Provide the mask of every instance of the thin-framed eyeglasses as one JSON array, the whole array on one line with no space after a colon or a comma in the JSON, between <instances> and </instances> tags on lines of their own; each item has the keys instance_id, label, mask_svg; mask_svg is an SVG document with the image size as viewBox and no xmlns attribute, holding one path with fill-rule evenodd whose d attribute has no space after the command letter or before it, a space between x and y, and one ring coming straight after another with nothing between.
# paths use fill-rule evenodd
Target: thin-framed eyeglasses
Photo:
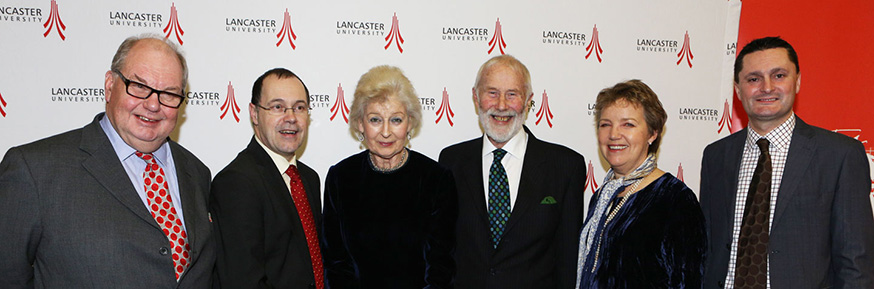
<instances>
[{"instance_id":1,"label":"thin-framed eyeglasses","mask_svg":"<svg viewBox=\"0 0 874 289\"><path fill-rule=\"evenodd\" d=\"M303 102L298 102L289 107L283 105L278 103L265 107L258 104L254 105L268 112L269 114L278 116L286 114L287 111L290 110L296 115L300 116L309 114L310 110L307 104Z\"/></svg>"},{"instance_id":2,"label":"thin-framed eyeglasses","mask_svg":"<svg viewBox=\"0 0 874 289\"><path fill-rule=\"evenodd\" d=\"M157 94L159 103L162 105L172 108L176 108L180 107L184 99L184 96L176 93L166 91L158 90L139 82L128 79L118 70L111 70L119 76L125 85L126 91L129 95L139 99L147 99L153 94Z\"/></svg>"}]
</instances>

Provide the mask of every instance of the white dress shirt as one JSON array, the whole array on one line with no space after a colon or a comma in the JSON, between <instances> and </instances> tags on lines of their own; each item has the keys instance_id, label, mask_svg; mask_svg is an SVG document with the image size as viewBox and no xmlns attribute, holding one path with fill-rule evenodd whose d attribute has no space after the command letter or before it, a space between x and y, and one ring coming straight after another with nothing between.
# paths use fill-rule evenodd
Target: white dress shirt
<instances>
[{"instance_id":1,"label":"white dress shirt","mask_svg":"<svg viewBox=\"0 0 874 289\"><path fill-rule=\"evenodd\" d=\"M525 153L527 149L528 134L521 128L518 133L514 136L501 148L508 152L502 159L501 162L507 174L508 182L510 193L510 207L511 213L518 194L518 189L522 171ZM490 167L494 160L493 152L496 148L491 142L486 135L483 135L482 165L483 183L484 187L485 199L489 200L488 193ZM488 202L486 204L488 210Z\"/></svg>"}]
</instances>

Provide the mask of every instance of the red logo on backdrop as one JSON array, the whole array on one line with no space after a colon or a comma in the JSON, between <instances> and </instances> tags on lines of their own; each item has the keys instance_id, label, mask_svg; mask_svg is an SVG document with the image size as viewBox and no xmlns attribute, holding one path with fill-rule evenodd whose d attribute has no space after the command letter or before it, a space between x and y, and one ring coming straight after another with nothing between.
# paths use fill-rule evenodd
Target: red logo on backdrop
<instances>
[{"instance_id":1,"label":"red logo on backdrop","mask_svg":"<svg viewBox=\"0 0 874 289\"><path fill-rule=\"evenodd\" d=\"M731 109L727 99L724 104L724 108L722 117L718 123L719 127L718 132L716 133L721 133L722 129L724 128L728 128L727 129L730 133L733 132L731 118Z\"/></svg>"},{"instance_id":2,"label":"red logo on backdrop","mask_svg":"<svg viewBox=\"0 0 874 289\"><path fill-rule=\"evenodd\" d=\"M679 163L678 169L677 172L677 178L682 182L684 182L683 171L682 163Z\"/></svg>"},{"instance_id":3,"label":"red logo on backdrop","mask_svg":"<svg viewBox=\"0 0 874 289\"><path fill-rule=\"evenodd\" d=\"M603 61L600 55L603 51L600 45L599 38L599 33L596 24L593 28L592 39L589 44L586 48L587 52L585 59L589 59L588 58L594 51L599 63Z\"/></svg>"},{"instance_id":4,"label":"red logo on backdrop","mask_svg":"<svg viewBox=\"0 0 874 289\"><path fill-rule=\"evenodd\" d=\"M0 115L3 115L1 116L6 117L6 113L4 109L4 106L5 108L7 104L5 101L2 96L2 94L0 94Z\"/></svg>"},{"instance_id":5,"label":"red logo on backdrop","mask_svg":"<svg viewBox=\"0 0 874 289\"><path fill-rule=\"evenodd\" d=\"M592 186L591 187L591 191L594 195L599 186L596 181L594 175L594 170L593 165L591 161L589 161L587 170L586 183L585 188L584 186L584 191Z\"/></svg>"},{"instance_id":6,"label":"red logo on backdrop","mask_svg":"<svg viewBox=\"0 0 874 289\"><path fill-rule=\"evenodd\" d=\"M689 31L686 31L684 39L684 43L682 48L680 52L678 54L679 60L678 58L677 65L679 65L685 57L685 59L689 67L691 68L692 66L691 60L695 58L692 54L690 46L690 38L688 32Z\"/></svg>"},{"instance_id":7,"label":"red logo on backdrop","mask_svg":"<svg viewBox=\"0 0 874 289\"><path fill-rule=\"evenodd\" d=\"M175 2L171 4L170 20L167 26L162 31L166 33L165 38L169 38L171 33L175 32L176 39L180 45L183 45L183 42L180 36L184 35L184 32L179 24L177 10L175 6Z\"/></svg>"},{"instance_id":8,"label":"red logo on backdrop","mask_svg":"<svg viewBox=\"0 0 874 289\"><path fill-rule=\"evenodd\" d=\"M330 121L333 121L336 116L337 116L338 112L342 112L342 115L345 122L348 123L348 119L347 115L350 111L347 106L344 99L344 91L341 84L339 84L337 90L337 95L336 100L334 104L331 108L332 116L330 117Z\"/></svg>"},{"instance_id":9,"label":"red logo on backdrop","mask_svg":"<svg viewBox=\"0 0 874 289\"><path fill-rule=\"evenodd\" d=\"M229 81L227 97L224 103L220 108L223 112L220 117L221 120L227 115L228 111L231 111L237 123L239 123L240 119L238 114L241 110L236 103L234 91L233 87L230 81Z\"/></svg>"},{"instance_id":10,"label":"red logo on backdrop","mask_svg":"<svg viewBox=\"0 0 874 289\"><path fill-rule=\"evenodd\" d=\"M454 117L454 113L451 109L449 99L449 95L445 87L444 88L443 95L440 109L434 114L439 116L438 117L434 124L440 123L439 122L445 114L446 115L446 119L450 126L455 126L451 118Z\"/></svg>"},{"instance_id":11,"label":"red logo on backdrop","mask_svg":"<svg viewBox=\"0 0 874 289\"><path fill-rule=\"evenodd\" d=\"M549 107L548 97L546 91L544 90L542 97L541 105L539 110L536 114L537 119L534 125L539 125L542 119L546 116L546 121L550 128L553 126L551 120L553 116Z\"/></svg>"},{"instance_id":12,"label":"red logo on backdrop","mask_svg":"<svg viewBox=\"0 0 874 289\"><path fill-rule=\"evenodd\" d=\"M292 40L296 40L296 35L293 30L291 26L291 18L287 8L284 14L284 18L282 28L280 32L275 36L280 40L275 44L278 48L284 39L288 39L288 43L289 43L293 50L296 49L296 45L294 44Z\"/></svg>"},{"instance_id":13,"label":"red logo on backdrop","mask_svg":"<svg viewBox=\"0 0 874 289\"><path fill-rule=\"evenodd\" d=\"M59 15L59 10L56 1L52 0L51 3L51 9L49 19L42 25L47 29L44 33L44 38L50 33L53 28L57 31L62 41L65 40L65 36L63 32L66 28L65 24L64 24Z\"/></svg>"},{"instance_id":14,"label":"red logo on backdrop","mask_svg":"<svg viewBox=\"0 0 874 289\"><path fill-rule=\"evenodd\" d=\"M393 41L395 43L400 53L403 53L403 49L401 46L402 43L404 43L404 40L400 33L399 28L399 23L397 17L395 12L392 18L392 26L389 35L384 38L387 42L384 48L386 51Z\"/></svg>"},{"instance_id":15,"label":"red logo on backdrop","mask_svg":"<svg viewBox=\"0 0 874 289\"><path fill-rule=\"evenodd\" d=\"M488 54L491 54L495 47L498 47L502 55L505 54L504 50L507 46L503 39L502 32L502 26L500 22L499 17L496 22L495 31L492 38L487 45L490 45L490 49L488 50Z\"/></svg>"}]
</instances>

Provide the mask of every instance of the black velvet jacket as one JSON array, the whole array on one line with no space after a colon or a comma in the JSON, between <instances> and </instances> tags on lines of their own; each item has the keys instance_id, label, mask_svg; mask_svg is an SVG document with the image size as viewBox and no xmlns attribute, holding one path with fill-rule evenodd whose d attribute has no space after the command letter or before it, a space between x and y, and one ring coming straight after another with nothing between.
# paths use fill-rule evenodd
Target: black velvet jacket
<instances>
[{"instance_id":1,"label":"black velvet jacket","mask_svg":"<svg viewBox=\"0 0 874 289\"><path fill-rule=\"evenodd\" d=\"M326 179L322 247L322 251L325 261L327 288L452 288L455 274L455 265L452 256L455 246L455 224L457 216L456 187L451 172L429 158L417 152L409 151L409 159L402 167L391 173L375 172L371 167L368 152L364 151L340 162L330 169Z\"/></svg>"},{"instance_id":2,"label":"black velvet jacket","mask_svg":"<svg viewBox=\"0 0 874 289\"><path fill-rule=\"evenodd\" d=\"M600 252L601 264L593 275L590 268L584 268L581 288L701 288L706 245L706 238L704 217L697 199L693 192L683 182L668 173L666 173L645 188L630 197L611 222L606 226ZM590 203L589 212L593 211L593 204L597 202L596 194Z\"/></svg>"}]
</instances>

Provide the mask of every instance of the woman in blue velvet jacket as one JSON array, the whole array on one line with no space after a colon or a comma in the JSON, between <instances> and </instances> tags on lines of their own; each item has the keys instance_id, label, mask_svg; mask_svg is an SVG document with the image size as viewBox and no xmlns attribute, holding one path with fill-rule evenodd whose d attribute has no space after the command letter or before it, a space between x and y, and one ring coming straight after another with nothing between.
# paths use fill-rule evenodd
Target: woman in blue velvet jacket
<instances>
[{"instance_id":1,"label":"woman in blue velvet jacket","mask_svg":"<svg viewBox=\"0 0 874 289\"><path fill-rule=\"evenodd\" d=\"M596 99L595 114L599 151L611 166L601 187L591 199L587 218L580 235L577 288L700 288L702 284L703 264L706 245L705 221L695 194L680 180L656 167L656 156L667 115L656 95L647 85L638 80L630 80L601 91Z\"/></svg>"}]
</instances>

